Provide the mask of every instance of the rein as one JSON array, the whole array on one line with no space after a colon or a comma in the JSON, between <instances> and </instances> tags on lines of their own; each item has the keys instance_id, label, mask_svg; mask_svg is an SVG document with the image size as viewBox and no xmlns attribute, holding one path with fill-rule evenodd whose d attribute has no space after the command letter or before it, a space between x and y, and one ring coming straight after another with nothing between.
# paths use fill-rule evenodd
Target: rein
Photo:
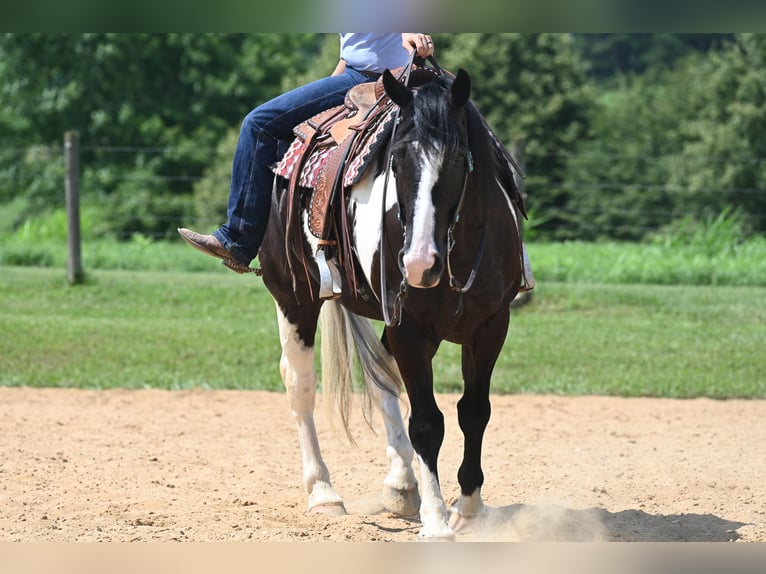
<instances>
[{"instance_id":1,"label":"rein","mask_svg":"<svg viewBox=\"0 0 766 574\"><path fill-rule=\"evenodd\" d=\"M397 105L395 113L393 126L389 141L388 155L389 159L384 179L381 208L381 227L379 247L380 275L380 299L384 320L386 326L401 325L401 309L406 292L406 282L403 277L392 305L389 305L389 298L386 283L385 233L385 227L387 190L393 163L393 154L392 150L397 128L400 122L400 109ZM414 61L416 51L413 50L402 73L404 84L408 84Z\"/></svg>"}]
</instances>

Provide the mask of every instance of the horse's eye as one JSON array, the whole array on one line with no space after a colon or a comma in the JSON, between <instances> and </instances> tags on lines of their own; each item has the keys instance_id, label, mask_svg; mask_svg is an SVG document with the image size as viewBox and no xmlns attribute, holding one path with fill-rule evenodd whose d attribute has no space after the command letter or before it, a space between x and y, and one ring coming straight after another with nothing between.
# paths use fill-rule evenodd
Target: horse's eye
<instances>
[{"instance_id":1,"label":"horse's eye","mask_svg":"<svg viewBox=\"0 0 766 574\"><path fill-rule=\"evenodd\" d=\"M392 158L390 164L391 169L394 174L396 174L397 170L397 165L396 161Z\"/></svg>"}]
</instances>

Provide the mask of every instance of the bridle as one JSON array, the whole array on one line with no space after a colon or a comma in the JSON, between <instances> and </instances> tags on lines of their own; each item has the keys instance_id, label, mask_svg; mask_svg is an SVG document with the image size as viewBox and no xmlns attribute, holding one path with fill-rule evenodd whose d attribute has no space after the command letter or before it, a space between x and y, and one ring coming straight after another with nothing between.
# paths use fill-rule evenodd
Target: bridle
<instances>
[{"instance_id":1,"label":"bridle","mask_svg":"<svg viewBox=\"0 0 766 574\"><path fill-rule=\"evenodd\" d=\"M389 179L393 166L393 155L392 148L400 118L400 108L396 107L394 122L389 142L387 169L384 178L381 208L381 227L379 247L380 275L380 299L385 325L389 326L401 324L403 303L407 293L407 282L403 276L393 302L390 302L386 281L385 235L386 201ZM450 288L459 295L457 314L463 313L463 295L472 287L480 265L486 242L486 217L483 217L482 227L479 245L469 276L465 283L461 283L453 274L451 262L451 255L456 244L454 230L459 221L467 190L469 177L474 168L472 155L470 149L466 153L467 168L465 172L460 196L447 231L447 247L446 266L449 279ZM408 84L416 52L412 50L408 63L403 72L404 84ZM436 75L444 75L444 71L431 55L428 60L433 64ZM403 227L405 226L400 207L399 219ZM467 126L464 126L467 140Z\"/></svg>"}]
</instances>

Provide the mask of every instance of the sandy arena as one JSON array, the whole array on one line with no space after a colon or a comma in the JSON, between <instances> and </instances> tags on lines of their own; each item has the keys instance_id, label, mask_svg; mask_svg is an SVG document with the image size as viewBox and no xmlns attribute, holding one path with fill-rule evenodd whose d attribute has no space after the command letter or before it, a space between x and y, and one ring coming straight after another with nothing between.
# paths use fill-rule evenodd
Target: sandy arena
<instances>
[{"instance_id":1,"label":"sandy arena","mask_svg":"<svg viewBox=\"0 0 766 574\"><path fill-rule=\"evenodd\" d=\"M420 524L385 513L377 500L387 464L382 423L377 415L374 434L358 415L353 426L357 448L333 433L321 407L316 412L322 447L335 487L345 499L348 516L332 517L307 513L297 436L284 394L267 392L123 390L106 391L0 388L0 541L414 541ZM493 413L485 439L483 496L490 511L481 523L457 534L457 541L766 541L766 401L672 400L542 396L492 396ZM454 409L459 395L439 395L439 400L448 428L439 467L445 499L453 500L459 492L455 476L463 447Z\"/></svg>"}]
</instances>

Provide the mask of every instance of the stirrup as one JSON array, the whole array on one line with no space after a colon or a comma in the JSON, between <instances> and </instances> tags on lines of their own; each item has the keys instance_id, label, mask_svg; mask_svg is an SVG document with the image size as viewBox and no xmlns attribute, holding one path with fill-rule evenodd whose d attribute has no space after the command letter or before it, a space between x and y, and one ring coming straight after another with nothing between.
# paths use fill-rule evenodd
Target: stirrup
<instances>
[{"instance_id":1,"label":"stirrup","mask_svg":"<svg viewBox=\"0 0 766 574\"><path fill-rule=\"evenodd\" d=\"M326 300L339 298L342 294L342 290L340 273L335 262L332 258L327 259L324 250L320 248L316 254L316 261L318 266L320 277L320 282L319 297Z\"/></svg>"},{"instance_id":2,"label":"stirrup","mask_svg":"<svg viewBox=\"0 0 766 574\"><path fill-rule=\"evenodd\" d=\"M530 261L529 260L525 243L522 241L522 262L523 280L523 284L519 291L523 292L530 291L534 288L536 284Z\"/></svg>"}]
</instances>

